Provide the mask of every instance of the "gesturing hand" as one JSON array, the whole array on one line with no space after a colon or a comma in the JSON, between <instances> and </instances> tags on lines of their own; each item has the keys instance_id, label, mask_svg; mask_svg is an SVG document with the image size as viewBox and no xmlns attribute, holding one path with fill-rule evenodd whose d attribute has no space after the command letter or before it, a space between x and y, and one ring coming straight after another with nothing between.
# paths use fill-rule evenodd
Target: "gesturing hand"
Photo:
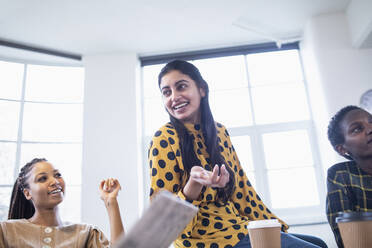
<instances>
[{"instance_id":1,"label":"gesturing hand","mask_svg":"<svg viewBox=\"0 0 372 248\"><path fill-rule=\"evenodd\" d=\"M208 171L203 168L199 166L195 166L191 168L190 175L190 179L204 186L222 188L226 186L226 185L229 181L229 174L224 164L219 169L219 165L215 165L212 172Z\"/></svg>"},{"instance_id":2,"label":"gesturing hand","mask_svg":"<svg viewBox=\"0 0 372 248\"><path fill-rule=\"evenodd\" d=\"M121 191L121 187L119 182L117 179L109 178L105 180L102 180L99 186L101 200L102 199L106 204L108 200L118 197L117 196L120 189Z\"/></svg>"}]
</instances>

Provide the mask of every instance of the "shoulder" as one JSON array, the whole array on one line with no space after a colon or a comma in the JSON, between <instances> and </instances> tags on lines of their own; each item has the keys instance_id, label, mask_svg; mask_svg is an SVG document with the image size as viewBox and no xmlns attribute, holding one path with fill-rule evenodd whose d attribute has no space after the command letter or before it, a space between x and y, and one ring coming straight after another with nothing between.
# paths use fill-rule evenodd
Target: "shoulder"
<instances>
[{"instance_id":1,"label":"shoulder","mask_svg":"<svg viewBox=\"0 0 372 248\"><path fill-rule=\"evenodd\" d=\"M338 163L330 167L327 172L327 177L330 178L335 178L338 174L342 173L342 174L346 173L349 174L351 169L353 169L355 166L353 161L348 161L344 162Z\"/></svg>"},{"instance_id":2,"label":"shoulder","mask_svg":"<svg viewBox=\"0 0 372 248\"><path fill-rule=\"evenodd\" d=\"M219 122L215 121L215 126L216 124L217 129L223 128L226 129L224 125Z\"/></svg>"},{"instance_id":3,"label":"shoulder","mask_svg":"<svg viewBox=\"0 0 372 248\"><path fill-rule=\"evenodd\" d=\"M95 225L83 223L64 223L64 225L58 229L60 230L60 231L71 234L74 236L79 236L79 240L80 239L86 240L87 247L108 247L109 242L103 232Z\"/></svg>"},{"instance_id":4,"label":"shoulder","mask_svg":"<svg viewBox=\"0 0 372 248\"><path fill-rule=\"evenodd\" d=\"M24 225L28 225L30 224L27 220L23 219L11 219L9 220L8 220L0 222L1 226L4 227L17 226Z\"/></svg>"},{"instance_id":5,"label":"shoulder","mask_svg":"<svg viewBox=\"0 0 372 248\"><path fill-rule=\"evenodd\" d=\"M97 226L92 224L80 223L79 224L75 224L77 225L79 229L84 230L88 230L89 232L93 232L91 231L95 232L96 231L101 232L100 228Z\"/></svg>"},{"instance_id":6,"label":"shoulder","mask_svg":"<svg viewBox=\"0 0 372 248\"><path fill-rule=\"evenodd\" d=\"M226 131L227 131L226 127L222 124L218 122L215 122L216 127L217 131L221 131L221 129L224 133L226 129Z\"/></svg>"},{"instance_id":7,"label":"shoulder","mask_svg":"<svg viewBox=\"0 0 372 248\"><path fill-rule=\"evenodd\" d=\"M26 233L31 232L33 231L35 227L25 219L10 219L12 220L8 220L0 222L0 231L5 234L7 235L11 235L15 234L23 236Z\"/></svg>"},{"instance_id":8,"label":"shoulder","mask_svg":"<svg viewBox=\"0 0 372 248\"><path fill-rule=\"evenodd\" d=\"M149 151L152 149L161 149L168 148L171 146L174 148L178 143L178 136L175 129L171 123L167 123L157 130L152 138L152 139L149 145Z\"/></svg>"},{"instance_id":9,"label":"shoulder","mask_svg":"<svg viewBox=\"0 0 372 248\"><path fill-rule=\"evenodd\" d=\"M58 228L58 229L62 231L74 232L77 233L89 235L89 233L96 231L99 231L100 233L100 229L96 226L91 224L83 223L71 223L67 222Z\"/></svg>"},{"instance_id":10,"label":"shoulder","mask_svg":"<svg viewBox=\"0 0 372 248\"><path fill-rule=\"evenodd\" d=\"M176 135L176 131L173 125L169 122L168 123L159 128L154 134L153 136L153 140L163 136L169 137L170 136L174 136Z\"/></svg>"},{"instance_id":11,"label":"shoulder","mask_svg":"<svg viewBox=\"0 0 372 248\"><path fill-rule=\"evenodd\" d=\"M230 136L228 131L226 127L222 124L218 122L215 122L216 126L217 134L218 138L219 136L222 140L224 137L227 138Z\"/></svg>"},{"instance_id":12,"label":"shoulder","mask_svg":"<svg viewBox=\"0 0 372 248\"><path fill-rule=\"evenodd\" d=\"M64 222L62 226L60 227L65 228L82 229L90 229L94 226L93 225L84 223L76 223L68 222Z\"/></svg>"}]
</instances>

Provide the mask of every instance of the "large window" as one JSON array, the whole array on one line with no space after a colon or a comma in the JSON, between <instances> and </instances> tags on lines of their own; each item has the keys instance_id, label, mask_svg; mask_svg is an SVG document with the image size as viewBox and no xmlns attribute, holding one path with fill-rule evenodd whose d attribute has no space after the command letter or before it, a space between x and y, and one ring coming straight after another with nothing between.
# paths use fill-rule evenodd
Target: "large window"
<instances>
[{"instance_id":1,"label":"large window","mask_svg":"<svg viewBox=\"0 0 372 248\"><path fill-rule=\"evenodd\" d=\"M0 220L7 219L8 208L13 184L18 175L20 167L34 158L46 158L61 171L67 185L65 201L61 204L61 213L65 219L72 221L80 221L81 160L82 152L82 124L84 73L83 69L79 67L63 67L23 64L0 61L0 111L1 115L0 122Z\"/></svg>"},{"instance_id":2,"label":"large window","mask_svg":"<svg viewBox=\"0 0 372 248\"><path fill-rule=\"evenodd\" d=\"M215 120L225 125L228 129L241 163L250 180L262 197L265 203L278 215L290 224L312 222L320 222L325 220L323 213L324 180L319 160L305 83L298 49L291 49L238 55L204 59L189 60L197 66L210 87L210 103ZM143 66L144 100L144 150L146 150L152 135L158 128L169 120L168 116L164 110L157 82L157 76L163 64ZM145 175L146 188L148 188L149 176ZM148 166L145 161L145 172Z\"/></svg>"}]
</instances>

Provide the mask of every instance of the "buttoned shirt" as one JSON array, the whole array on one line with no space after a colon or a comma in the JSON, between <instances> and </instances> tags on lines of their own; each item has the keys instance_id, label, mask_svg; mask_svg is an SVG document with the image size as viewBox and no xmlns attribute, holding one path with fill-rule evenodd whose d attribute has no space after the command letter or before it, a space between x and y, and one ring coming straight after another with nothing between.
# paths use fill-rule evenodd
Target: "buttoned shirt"
<instances>
[{"instance_id":1,"label":"buttoned shirt","mask_svg":"<svg viewBox=\"0 0 372 248\"><path fill-rule=\"evenodd\" d=\"M337 216L338 212L345 212L358 211L363 212L372 211L372 176L358 167L354 161L349 161L336 164L328 169L327 184L327 190L328 188L326 203L327 218L335 236L338 247L343 248L342 240L340 234L337 224L335 220Z\"/></svg>"},{"instance_id":2,"label":"buttoned shirt","mask_svg":"<svg viewBox=\"0 0 372 248\"><path fill-rule=\"evenodd\" d=\"M97 227L86 224L65 224L61 226L45 226L34 224L25 219L12 219L0 223L0 247L13 248L20 247L24 248L31 247L54 248L54 247L63 248L71 247L82 248L88 247L91 248L95 248L110 247L110 244L104 235Z\"/></svg>"}]
</instances>

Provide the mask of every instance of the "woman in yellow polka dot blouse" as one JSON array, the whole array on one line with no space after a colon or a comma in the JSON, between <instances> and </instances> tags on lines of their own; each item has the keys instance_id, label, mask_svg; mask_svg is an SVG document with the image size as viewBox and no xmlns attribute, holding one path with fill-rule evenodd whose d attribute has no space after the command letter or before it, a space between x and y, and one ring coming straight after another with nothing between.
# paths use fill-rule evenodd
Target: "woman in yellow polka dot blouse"
<instances>
[{"instance_id":1,"label":"woman in yellow polka dot blouse","mask_svg":"<svg viewBox=\"0 0 372 248\"><path fill-rule=\"evenodd\" d=\"M198 214L187 226L174 243L175 247L205 247L216 248L239 247L251 248L246 224L251 220L278 218L265 206L255 191L242 168L227 131L224 126L214 121L208 102L209 89L207 84L196 67L190 63L180 60L176 60L167 64L161 71L158 78L159 87L162 95L164 105L170 117L170 122L161 127L155 134L151 142L149 150L149 160L151 179L150 195L152 196L160 190L165 189L192 203L199 208ZM282 232L282 247L318 247L288 234ZM284 231L289 227L280 219Z\"/></svg>"}]
</instances>

